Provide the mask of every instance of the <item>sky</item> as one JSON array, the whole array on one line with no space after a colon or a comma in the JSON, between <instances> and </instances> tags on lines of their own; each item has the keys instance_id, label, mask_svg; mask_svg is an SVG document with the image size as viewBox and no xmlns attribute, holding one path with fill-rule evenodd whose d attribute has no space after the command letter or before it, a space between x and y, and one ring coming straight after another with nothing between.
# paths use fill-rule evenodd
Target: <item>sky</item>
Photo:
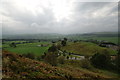
<instances>
[{"instance_id":1,"label":"sky","mask_svg":"<svg viewBox=\"0 0 120 80\"><path fill-rule=\"evenodd\" d=\"M0 18L0 23L2 27L2 34L31 34L46 33L50 33L69 34L81 33L100 32L105 32L114 31L112 32L118 31L118 2L117 2L110 0L109 1L109 2L92 1L90 2L87 1L85 2L73 0L1 0L2 5L0 7L0 14L1 20Z\"/></svg>"}]
</instances>

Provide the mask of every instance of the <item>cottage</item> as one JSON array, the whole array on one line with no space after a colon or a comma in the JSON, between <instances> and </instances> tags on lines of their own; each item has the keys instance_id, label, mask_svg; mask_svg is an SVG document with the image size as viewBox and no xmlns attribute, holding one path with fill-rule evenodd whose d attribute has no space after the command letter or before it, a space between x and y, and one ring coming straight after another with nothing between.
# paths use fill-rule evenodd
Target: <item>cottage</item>
<instances>
[{"instance_id":1,"label":"cottage","mask_svg":"<svg viewBox=\"0 0 120 80\"><path fill-rule=\"evenodd\" d=\"M104 47L110 48L116 50L120 49L118 48L120 47L115 44L110 42L103 42L99 44L99 46Z\"/></svg>"},{"instance_id":2,"label":"cottage","mask_svg":"<svg viewBox=\"0 0 120 80\"><path fill-rule=\"evenodd\" d=\"M40 47L47 47L49 45L47 44L41 44L36 46Z\"/></svg>"}]
</instances>

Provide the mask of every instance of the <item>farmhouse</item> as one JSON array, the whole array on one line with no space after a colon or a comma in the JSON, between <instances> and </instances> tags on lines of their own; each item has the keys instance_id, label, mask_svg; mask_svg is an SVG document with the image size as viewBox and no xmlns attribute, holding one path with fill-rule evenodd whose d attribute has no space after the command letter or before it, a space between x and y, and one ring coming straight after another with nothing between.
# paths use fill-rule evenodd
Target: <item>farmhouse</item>
<instances>
[{"instance_id":1,"label":"farmhouse","mask_svg":"<svg viewBox=\"0 0 120 80\"><path fill-rule=\"evenodd\" d=\"M110 42L103 42L99 44L99 46L104 47L110 48L114 50L118 50L119 48L120 47L115 44Z\"/></svg>"},{"instance_id":2,"label":"farmhouse","mask_svg":"<svg viewBox=\"0 0 120 80\"><path fill-rule=\"evenodd\" d=\"M40 47L47 47L49 45L47 44L41 44L36 46Z\"/></svg>"}]
</instances>

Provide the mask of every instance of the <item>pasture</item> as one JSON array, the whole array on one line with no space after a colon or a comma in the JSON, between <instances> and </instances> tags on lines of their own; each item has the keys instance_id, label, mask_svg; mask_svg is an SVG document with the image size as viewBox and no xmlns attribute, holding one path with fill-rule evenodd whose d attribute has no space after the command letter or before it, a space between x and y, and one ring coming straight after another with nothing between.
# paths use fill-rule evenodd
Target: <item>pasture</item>
<instances>
[{"instance_id":1,"label":"pasture","mask_svg":"<svg viewBox=\"0 0 120 80\"><path fill-rule=\"evenodd\" d=\"M119 44L118 43L120 37L94 37L91 39L98 40L103 40L115 43L115 44Z\"/></svg>"},{"instance_id":2,"label":"pasture","mask_svg":"<svg viewBox=\"0 0 120 80\"><path fill-rule=\"evenodd\" d=\"M2 46L4 50L7 50L14 53L23 54L31 53L36 55L37 56L41 56L41 55L45 53L43 52L47 52L49 48L52 44L53 43L46 41L38 42L26 43L22 43L26 41L6 41ZM114 50L109 48L101 47L96 44L89 42L77 42L75 43L71 42L67 42L67 45L63 47L61 47L61 50L64 51L64 50L68 52L77 54L81 55L86 56L86 55L91 56L98 52L99 53L104 53L105 51L105 50L109 52L110 55L116 55L117 51ZM9 44L13 43L11 42L18 43L18 42L21 44L16 44L16 45L15 49L14 47L10 47ZM48 45L46 46L40 46L42 45ZM57 43L60 44L60 42Z\"/></svg>"},{"instance_id":3,"label":"pasture","mask_svg":"<svg viewBox=\"0 0 120 80\"><path fill-rule=\"evenodd\" d=\"M78 40L89 40L90 39L97 40L101 41L101 40L106 41L113 42L111 43L119 44L119 42L118 42L120 38L120 37L103 37L91 36L81 36L77 37L79 36L76 36L72 37L68 37L69 39Z\"/></svg>"},{"instance_id":4,"label":"pasture","mask_svg":"<svg viewBox=\"0 0 120 80\"><path fill-rule=\"evenodd\" d=\"M114 50L109 48L101 47L93 43L87 42L77 42L75 43L67 43L67 45L63 47L62 48L63 52L65 49L65 51L77 54L85 56L87 55L91 56L95 54L96 53L105 53L105 51L108 51L109 54L112 55L116 54L118 52Z\"/></svg>"},{"instance_id":5,"label":"pasture","mask_svg":"<svg viewBox=\"0 0 120 80\"><path fill-rule=\"evenodd\" d=\"M40 56L41 55L45 52L47 52L48 48L52 45L51 44L50 42L41 42L29 43L19 44L15 45L18 47L13 48L15 47L11 47L8 45L12 42L15 42L16 44L16 41L10 41L6 42L4 45L3 43L3 47L4 49L14 53L23 54L32 53L36 55L36 56ZM37 46L39 45L43 44L41 45L48 45L46 46ZM18 42L18 41L17 40L17 42ZM19 40L19 42L20 42L20 41ZM22 42L23 42L23 41L22 40Z\"/></svg>"}]
</instances>

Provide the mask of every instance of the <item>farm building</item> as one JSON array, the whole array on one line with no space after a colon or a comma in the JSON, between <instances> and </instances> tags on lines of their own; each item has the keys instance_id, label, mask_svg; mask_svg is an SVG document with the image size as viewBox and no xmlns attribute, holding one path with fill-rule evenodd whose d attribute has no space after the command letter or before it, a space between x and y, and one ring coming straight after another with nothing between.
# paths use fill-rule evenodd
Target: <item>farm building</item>
<instances>
[{"instance_id":1,"label":"farm building","mask_svg":"<svg viewBox=\"0 0 120 80\"><path fill-rule=\"evenodd\" d=\"M47 44L41 44L36 46L40 47L47 47L49 45Z\"/></svg>"}]
</instances>

